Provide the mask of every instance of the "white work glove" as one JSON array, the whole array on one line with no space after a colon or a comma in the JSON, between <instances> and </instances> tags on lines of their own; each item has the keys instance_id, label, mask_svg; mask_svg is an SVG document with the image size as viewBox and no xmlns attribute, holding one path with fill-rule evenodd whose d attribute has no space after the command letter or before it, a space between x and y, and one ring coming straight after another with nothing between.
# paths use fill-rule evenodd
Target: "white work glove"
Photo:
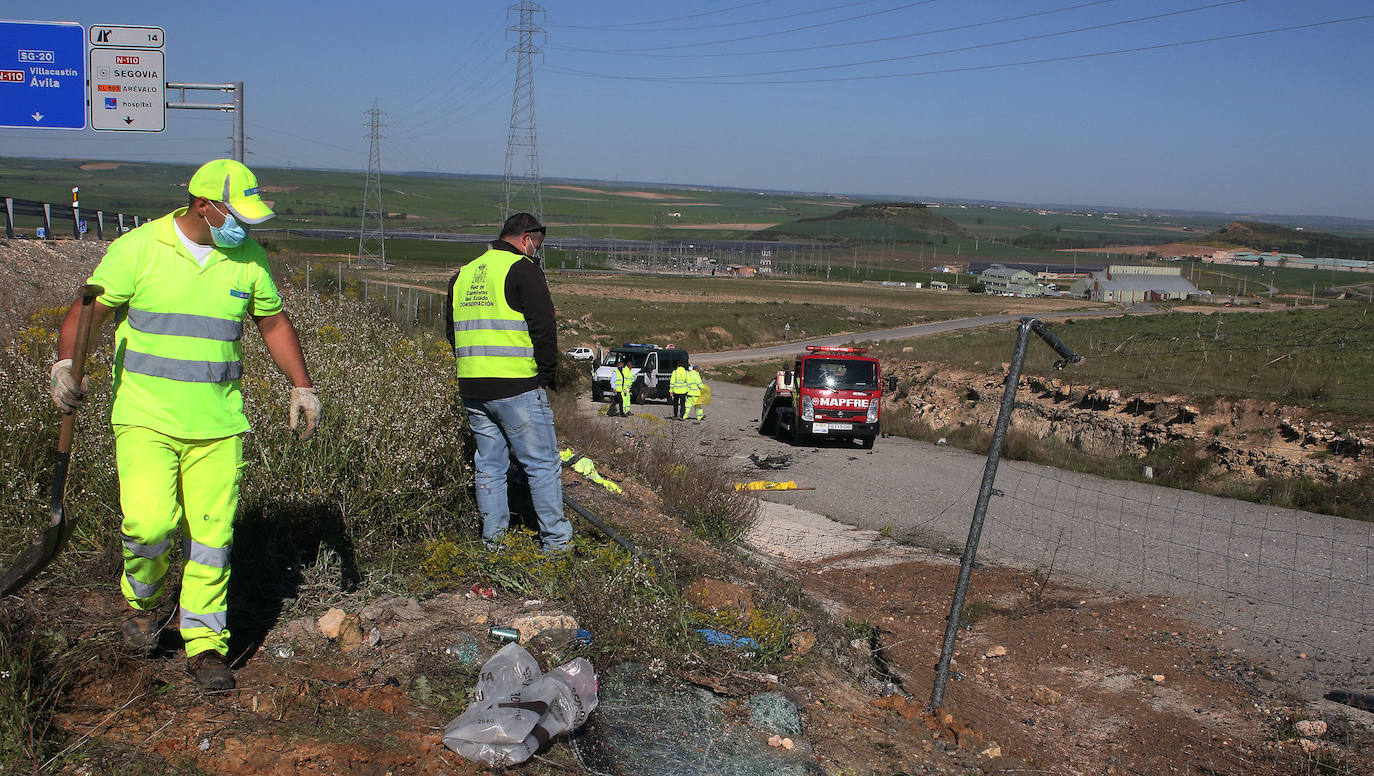
<instances>
[{"instance_id":1,"label":"white work glove","mask_svg":"<svg viewBox=\"0 0 1374 776\"><path fill-rule=\"evenodd\" d=\"M60 360L53 365L50 371L51 379L50 395L54 403L64 412L72 412L84 406L86 402L85 394L89 387L89 380L84 375L78 388L72 372L73 360L69 358Z\"/></svg>"},{"instance_id":2,"label":"white work glove","mask_svg":"<svg viewBox=\"0 0 1374 776\"><path fill-rule=\"evenodd\" d=\"M301 416L304 415L304 427L297 436L301 440L307 440L312 436L321 418L322 408L316 389L307 387L293 387L290 392L289 427L292 431L296 431L301 421Z\"/></svg>"}]
</instances>

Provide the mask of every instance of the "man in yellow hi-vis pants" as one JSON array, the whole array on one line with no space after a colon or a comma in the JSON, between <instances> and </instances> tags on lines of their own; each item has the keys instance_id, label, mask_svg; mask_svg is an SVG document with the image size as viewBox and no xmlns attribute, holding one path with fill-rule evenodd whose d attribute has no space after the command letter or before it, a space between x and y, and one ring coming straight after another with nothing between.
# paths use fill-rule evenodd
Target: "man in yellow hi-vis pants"
<instances>
[{"instance_id":1,"label":"man in yellow hi-vis pants","mask_svg":"<svg viewBox=\"0 0 1374 776\"><path fill-rule=\"evenodd\" d=\"M608 412L610 414L617 414L622 417L628 417L630 413L632 387L635 379L632 371L625 360L621 358L612 377L612 390L617 394L617 398L612 400L612 408L618 410L614 413ZM615 408L618 402L619 407Z\"/></svg>"},{"instance_id":2,"label":"man in yellow hi-vis pants","mask_svg":"<svg viewBox=\"0 0 1374 776\"><path fill-rule=\"evenodd\" d=\"M683 419L687 418L695 409L696 416L694 420L699 421L704 420L704 408L702 402L703 381L697 366L693 365L688 369L686 377L687 389L687 396Z\"/></svg>"},{"instance_id":3,"label":"man in yellow hi-vis pants","mask_svg":"<svg viewBox=\"0 0 1374 776\"><path fill-rule=\"evenodd\" d=\"M242 224L259 224L274 215L259 196L255 175L239 162L222 158L203 165L190 180L188 205L115 239L88 282L105 289L94 305L91 333L93 342L102 323L118 308L121 312L114 348L112 416L123 518L124 573L119 584L131 610L122 630L127 645L149 653L158 643L159 619L154 613L166 585L173 539L179 530L184 563L178 622L188 658L188 670L198 686L216 691L234 688L234 679L226 658L229 638L227 597L232 537L242 463L242 433L249 428L240 391L243 317L252 316L272 357L291 382L289 421L293 430L304 420L301 439L311 436L322 412L293 326L283 309L262 248L248 237ZM75 384L70 357L74 349L79 305L74 304L62 325L50 394L59 407L70 412L84 404L86 384Z\"/></svg>"}]
</instances>

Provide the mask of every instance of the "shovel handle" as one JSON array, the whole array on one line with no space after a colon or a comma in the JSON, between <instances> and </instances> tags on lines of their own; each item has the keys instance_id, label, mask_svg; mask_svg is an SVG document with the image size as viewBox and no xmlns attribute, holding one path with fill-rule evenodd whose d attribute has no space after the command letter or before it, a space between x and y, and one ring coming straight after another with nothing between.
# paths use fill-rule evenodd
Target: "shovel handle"
<instances>
[{"instance_id":1,"label":"shovel handle","mask_svg":"<svg viewBox=\"0 0 1374 776\"><path fill-rule=\"evenodd\" d=\"M84 369L93 316L94 301L105 292L99 285L84 285L78 290L80 308L76 336L72 357L72 374L75 384L79 387L84 376ZM74 430L75 412L65 412L63 416L59 433L57 448L58 453L64 455L69 453Z\"/></svg>"}]
</instances>

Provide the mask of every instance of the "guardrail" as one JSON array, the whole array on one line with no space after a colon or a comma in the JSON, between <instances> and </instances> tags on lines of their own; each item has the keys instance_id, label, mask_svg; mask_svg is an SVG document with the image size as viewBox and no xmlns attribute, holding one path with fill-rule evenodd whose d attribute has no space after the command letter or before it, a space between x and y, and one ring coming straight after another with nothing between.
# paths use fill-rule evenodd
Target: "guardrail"
<instances>
[{"instance_id":1,"label":"guardrail","mask_svg":"<svg viewBox=\"0 0 1374 776\"><path fill-rule=\"evenodd\" d=\"M83 239L83 235L90 232L89 226L83 231L82 211L80 207L68 204L56 204L4 196L5 238L16 239L15 216L28 216L41 218L43 227L42 239L56 239L53 223L54 213L60 221L70 217L72 234L75 239ZM93 211L96 240L105 240L106 217L110 218L109 226L115 231L111 239L149 219L145 216L120 212L110 213L98 209Z\"/></svg>"}]
</instances>

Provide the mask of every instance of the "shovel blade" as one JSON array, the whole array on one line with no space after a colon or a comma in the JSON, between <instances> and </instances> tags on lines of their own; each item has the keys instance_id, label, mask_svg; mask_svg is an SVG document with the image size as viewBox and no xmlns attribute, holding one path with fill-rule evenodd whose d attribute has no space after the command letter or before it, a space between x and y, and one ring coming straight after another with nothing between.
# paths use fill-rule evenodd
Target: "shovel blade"
<instances>
[{"instance_id":1,"label":"shovel blade","mask_svg":"<svg viewBox=\"0 0 1374 776\"><path fill-rule=\"evenodd\" d=\"M68 524L63 506L60 502L55 505L50 513L50 524L20 555L9 569L0 578L0 595L10 595L18 592L47 566L56 555L68 534Z\"/></svg>"}]
</instances>

